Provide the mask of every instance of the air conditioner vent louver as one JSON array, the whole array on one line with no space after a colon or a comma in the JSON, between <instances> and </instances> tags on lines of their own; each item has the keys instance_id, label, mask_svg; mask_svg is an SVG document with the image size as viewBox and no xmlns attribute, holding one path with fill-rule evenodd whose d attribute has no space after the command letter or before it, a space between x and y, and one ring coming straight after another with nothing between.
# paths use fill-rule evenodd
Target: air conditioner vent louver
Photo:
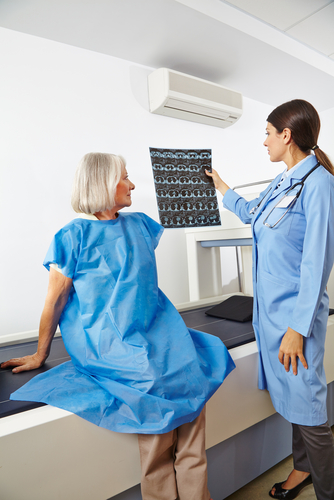
<instances>
[{"instance_id":1,"label":"air conditioner vent louver","mask_svg":"<svg viewBox=\"0 0 334 500\"><path fill-rule=\"evenodd\" d=\"M150 108L150 112L164 115L207 124L225 128L236 122L240 117L242 113L242 95L238 92L230 90L216 84L164 68L160 68L149 75L148 80L149 86Z\"/></svg>"}]
</instances>

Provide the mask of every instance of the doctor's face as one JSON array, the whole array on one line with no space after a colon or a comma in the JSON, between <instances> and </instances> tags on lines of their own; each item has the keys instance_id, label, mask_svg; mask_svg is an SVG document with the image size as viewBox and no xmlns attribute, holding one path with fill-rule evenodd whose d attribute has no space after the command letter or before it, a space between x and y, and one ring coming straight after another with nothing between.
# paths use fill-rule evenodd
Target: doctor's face
<instances>
[{"instance_id":1,"label":"doctor's face","mask_svg":"<svg viewBox=\"0 0 334 500\"><path fill-rule=\"evenodd\" d=\"M131 206L132 202L131 197L131 192L135 187L128 177L128 174L126 169L123 165L122 170L121 178L118 184L116 189L115 200L115 206L119 210L122 208Z\"/></svg>"},{"instance_id":2,"label":"doctor's face","mask_svg":"<svg viewBox=\"0 0 334 500\"><path fill-rule=\"evenodd\" d=\"M268 122L266 129L266 133L267 137L263 144L267 147L268 153L270 157L270 161L275 162L282 161L285 155L286 151L286 145L284 139L285 136L284 131L280 134L277 130L273 125Z\"/></svg>"}]
</instances>

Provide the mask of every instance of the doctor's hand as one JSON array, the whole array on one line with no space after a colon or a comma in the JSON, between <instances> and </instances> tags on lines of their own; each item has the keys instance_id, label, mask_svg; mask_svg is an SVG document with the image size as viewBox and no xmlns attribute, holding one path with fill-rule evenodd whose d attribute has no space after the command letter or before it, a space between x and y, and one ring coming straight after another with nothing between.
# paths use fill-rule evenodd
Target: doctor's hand
<instances>
[{"instance_id":1,"label":"doctor's hand","mask_svg":"<svg viewBox=\"0 0 334 500\"><path fill-rule=\"evenodd\" d=\"M294 375L297 375L297 359L298 357L306 370L308 367L306 360L303 353L303 336L291 328L289 326L287 331L283 337L281 343L278 357L281 364L284 365L286 372L288 372L291 364Z\"/></svg>"},{"instance_id":2,"label":"doctor's hand","mask_svg":"<svg viewBox=\"0 0 334 500\"><path fill-rule=\"evenodd\" d=\"M35 354L26 356L19 358L13 358L5 362L1 363L0 368L2 369L13 368L12 371L14 373L20 373L20 372L33 370L39 368L45 364L46 358L43 358L36 353Z\"/></svg>"},{"instance_id":3,"label":"doctor's hand","mask_svg":"<svg viewBox=\"0 0 334 500\"><path fill-rule=\"evenodd\" d=\"M210 172L207 170L205 170L205 172L207 176L212 178L216 189L223 195L225 195L226 191L231 188L222 180L217 172L213 169L212 168L212 172Z\"/></svg>"}]
</instances>

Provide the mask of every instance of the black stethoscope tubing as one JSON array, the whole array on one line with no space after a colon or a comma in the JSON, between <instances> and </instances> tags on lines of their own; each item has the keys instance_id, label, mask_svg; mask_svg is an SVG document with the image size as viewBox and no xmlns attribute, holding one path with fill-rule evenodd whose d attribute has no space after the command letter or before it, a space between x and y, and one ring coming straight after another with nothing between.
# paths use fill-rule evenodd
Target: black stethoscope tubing
<instances>
[{"instance_id":1,"label":"black stethoscope tubing","mask_svg":"<svg viewBox=\"0 0 334 500\"><path fill-rule=\"evenodd\" d=\"M274 228L283 218L289 210L293 207L300 195L304 186L305 181L314 170L315 170L320 166L320 162L316 162L318 163L299 181L291 186L288 190L284 195L276 204L270 211L263 221L263 225L264 225L269 228ZM301 186L298 192L293 200L289 205L287 209L276 223L272 225L267 223L266 221L277 206L284 198L288 196L289 193L297 187L297 186ZM259 202L261 203L263 199Z\"/></svg>"}]
</instances>

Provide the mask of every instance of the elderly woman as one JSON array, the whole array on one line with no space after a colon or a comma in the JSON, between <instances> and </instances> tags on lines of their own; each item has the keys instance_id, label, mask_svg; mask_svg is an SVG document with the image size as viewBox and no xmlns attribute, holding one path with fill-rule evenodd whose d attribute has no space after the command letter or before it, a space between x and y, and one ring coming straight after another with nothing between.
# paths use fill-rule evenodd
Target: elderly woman
<instances>
[{"instance_id":1,"label":"elderly woman","mask_svg":"<svg viewBox=\"0 0 334 500\"><path fill-rule=\"evenodd\" d=\"M293 426L293 449L294 469L287 480L275 484L269 493L272 498L290 500L296 497L302 489L313 482L317 500L334 500L334 444L331 430L328 425L326 402L327 386L323 363L329 304L326 286L334 262L334 168L326 154L317 145L320 128L320 120L317 112L311 104L303 100L293 100L279 106L271 112L267 119L265 146L272 162L284 161L286 168L257 199L247 201L228 187L215 171L206 174L213 178L216 187L224 197L224 206L236 214L243 222L252 224L253 242L253 283L254 299L253 324L259 351L259 388L269 390L274 407Z\"/></svg>"},{"instance_id":2,"label":"elderly woman","mask_svg":"<svg viewBox=\"0 0 334 500\"><path fill-rule=\"evenodd\" d=\"M121 209L131 205L131 193L135 186L129 179L123 158L111 154L89 153L80 161L75 177L71 206L81 215L56 233L43 265L49 270L49 286L45 306L41 317L38 347L36 354L4 362L2 368L13 367L14 373L37 368L44 364L48 356L52 339L58 323L67 350L71 357L70 361L37 376L10 397L16 400L39 401L68 410L95 424L117 432L138 433L142 470L142 494L144 499L175 500L209 500L204 440L205 420L204 405L235 366L225 347L218 338L199 332L187 329L179 314L158 287L154 252L163 231L163 227L142 213L120 213Z\"/></svg>"}]
</instances>

